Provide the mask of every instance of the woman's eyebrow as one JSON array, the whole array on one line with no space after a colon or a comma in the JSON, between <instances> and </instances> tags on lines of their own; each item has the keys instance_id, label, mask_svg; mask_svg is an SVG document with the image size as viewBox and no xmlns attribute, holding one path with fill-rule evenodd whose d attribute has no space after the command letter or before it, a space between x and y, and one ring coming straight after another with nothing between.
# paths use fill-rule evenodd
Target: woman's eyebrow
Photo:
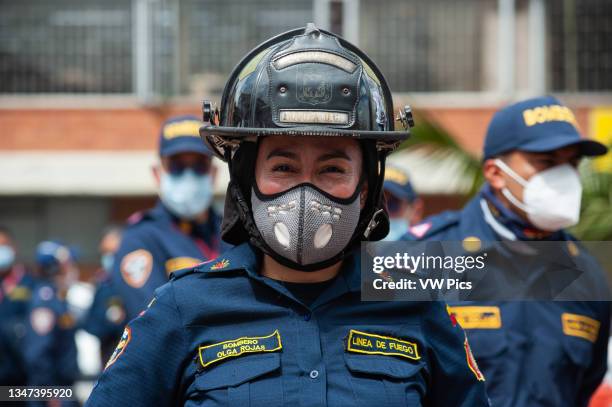
<instances>
[{"instance_id":1,"label":"woman's eyebrow","mask_svg":"<svg viewBox=\"0 0 612 407\"><path fill-rule=\"evenodd\" d=\"M275 157L283 157L291 159L295 159L294 160L298 158L297 154L289 150L281 148L277 148L273 150L267 155L266 159L269 159Z\"/></svg>"},{"instance_id":2,"label":"woman's eyebrow","mask_svg":"<svg viewBox=\"0 0 612 407\"><path fill-rule=\"evenodd\" d=\"M352 161L349 155L348 156L344 150L337 149L339 150L334 150L330 152L323 154L317 158L317 161L320 162L335 159L339 159L337 158L348 160L348 161Z\"/></svg>"}]
</instances>

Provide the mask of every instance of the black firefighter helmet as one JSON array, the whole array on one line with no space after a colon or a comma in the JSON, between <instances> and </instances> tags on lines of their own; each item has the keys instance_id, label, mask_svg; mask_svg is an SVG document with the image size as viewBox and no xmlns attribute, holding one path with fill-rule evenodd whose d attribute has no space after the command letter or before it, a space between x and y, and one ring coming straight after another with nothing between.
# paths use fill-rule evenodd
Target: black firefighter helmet
<instances>
[{"instance_id":1,"label":"black firefighter helmet","mask_svg":"<svg viewBox=\"0 0 612 407\"><path fill-rule=\"evenodd\" d=\"M410 108L406 107L399 113L398 120L402 122L403 131L395 131L391 92L382 74L369 57L356 47L338 36L309 24L305 28L295 29L272 38L257 47L241 60L232 72L224 88L220 109L215 109L208 100L203 103L203 117L205 124L200 130L200 134L215 154L228 163L230 174L222 231L223 239L231 244L238 244L248 240L266 253L270 252L253 221L250 205L250 194L254 179L254 168L258 137L273 135L293 136L352 137L360 141L364 155L364 170L370 190L351 244L363 240L379 240L388 233L388 219L382 198L385 159L401 142L409 137L409 129L413 124Z\"/></svg>"}]
</instances>

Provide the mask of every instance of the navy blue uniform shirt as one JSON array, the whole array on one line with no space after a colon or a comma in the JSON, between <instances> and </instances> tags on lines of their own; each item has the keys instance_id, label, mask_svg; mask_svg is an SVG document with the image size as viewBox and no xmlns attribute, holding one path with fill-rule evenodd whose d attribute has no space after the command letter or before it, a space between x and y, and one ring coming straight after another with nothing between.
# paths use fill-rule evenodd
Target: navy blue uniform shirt
<instances>
[{"instance_id":1,"label":"navy blue uniform shirt","mask_svg":"<svg viewBox=\"0 0 612 407\"><path fill-rule=\"evenodd\" d=\"M104 363L107 361L119 339L126 323L126 314L122 299L120 298L110 280L110 276L105 272L101 270L101 277L97 283L93 301L85 319L82 324L82 328L100 340L101 356Z\"/></svg>"},{"instance_id":2,"label":"navy blue uniform shirt","mask_svg":"<svg viewBox=\"0 0 612 407\"><path fill-rule=\"evenodd\" d=\"M93 390L87 406L127 405L134 406L296 406L452 406L475 407L489 405L476 364L470 363L469 345L461 328L451 321L444 304L436 302L360 302L359 253L347 260L341 272L310 305L302 304L282 283L259 275L259 256L249 244L242 244L227 252L220 258L192 269L177 272L170 282L157 290L155 299L143 313L126 327L122 339Z\"/></svg>"},{"instance_id":3,"label":"navy blue uniform shirt","mask_svg":"<svg viewBox=\"0 0 612 407\"><path fill-rule=\"evenodd\" d=\"M16 264L0 281L0 385L16 385L23 386L27 385L26 369L24 358L25 350L23 346L23 341L26 334L26 323L28 316L28 308L31 298L34 281L27 273L24 267Z\"/></svg>"},{"instance_id":4,"label":"navy blue uniform shirt","mask_svg":"<svg viewBox=\"0 0 612 407\"><path fill-rule=\"evenodd\" d=\"M452 303L451 311L466 331L475 356L487 380L487 390L493 406L522 407L556 406L581 407L587 405L591 395L601 381L606 371L607 349L610 316L609 303L593 301L573 302L554 301L472 302ZM526 240L529 234L532 239L537 239L533 231L525 230L518 219L493 199L490 188L486 187L459 212L446 212L428 219L413 227L404 240L462 241L467 238L484 242L507 240ZM567 242L568 247L582 264L590 264L590 272L605 285L605 280L601 270L589 254L567 232L561 231L546 238ZM508 270L512 270L514 259L508 258ZM535 273L539 270L522 270Z\"/></svg>"},{"instance_id":5,"label":"navy blue uniform shirt","mask_svg":"<svg viewBox=\"0 0 612 407\"><path fill-rule=\"evenodd\" d=\"M195 224L178 220L159 201L154 208L141 214L137 214L130 219L130 223L124 232L121 245L116 255L112 275L112 282L117 292L123 301L127 315L127 320L131 320L143 309L153 296L155 289L167 282L170 273L177 270L194 266L202 262L216 257L227 246L223 246L219 237L220 227L220 218L209 208L209 219L203 224Z\"/></svg>"},{"instance_id":6,"label":"navy blue uniform shirt","mask_svg":"<svg viewBox=\"0 0 612 407\"><path fill-rule=\"evenodd\" d=\"M55 286L50 281L39 281L34 288L29 309L26 336L22 345L25 351L25 357L28 368L28 385L42 386L46 385L67 386L72 385L79 375L75 337L75 320L69 311L67 301L59 297Z\"/></svg>"}]
</instances>

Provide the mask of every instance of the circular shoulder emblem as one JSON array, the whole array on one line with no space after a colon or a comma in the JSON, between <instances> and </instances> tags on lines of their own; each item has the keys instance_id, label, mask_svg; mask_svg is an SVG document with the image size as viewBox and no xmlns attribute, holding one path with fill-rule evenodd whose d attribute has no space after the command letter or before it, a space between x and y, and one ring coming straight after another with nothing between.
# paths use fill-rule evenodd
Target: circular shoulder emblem
<instances>
[{"instance_id":1,"label":"circular shoulder emblem","mask_svg":"<svg viewBox=\"0 0 612 407\"><path fill-rule=\"evenodd\" d=\"M141 288L146 282L151 274L153 263L152 255L149 251L142 249L138 249L126 255L121 262L120 269L122 277L127 284L135 288Z\"/></svg>"},{"instance_id":2,"label":"circular shoulder emblem","mask_svg":"<svg viewBox=\"0 0 612 407\"><path fill-rule=\"evenodd\" d=\"M48 308L44 307L38 307L33 310L30 315L30 322L32 327L34 331L37 335L42 336L47 335L53 328L55 324L55 316L52 310Z\"/></svg>"}]
</instances>

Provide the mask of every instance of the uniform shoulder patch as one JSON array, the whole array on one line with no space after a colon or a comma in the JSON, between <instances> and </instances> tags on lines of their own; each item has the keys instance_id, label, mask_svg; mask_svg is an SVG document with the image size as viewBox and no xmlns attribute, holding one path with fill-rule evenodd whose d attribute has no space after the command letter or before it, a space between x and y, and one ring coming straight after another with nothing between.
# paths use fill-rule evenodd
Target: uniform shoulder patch
<instances>
[{"instance_id":1,"label":"uniform shoulder patch","mask_svg":"<svg viewBox=\"0 0 612 407\"><path fill-rule=\"evenodd\" d=\"M53 288L47 285L43 285L45 286L40 287L37 292L38 297L43 301L49 301L54 298L54 293Z\"/></svg>"},{"instance_id":2,"label":"uniform shoulder patch","mask_svg":"<svg viewBox=\"0 0 612 407\"><path fill-rule=\"evenodd\" d=\"M31 291L28 287L22 286L15 286L10 292L8 296L13 301L28 301L31 297Z\"/></svg>"},{"instance_id":3,"label":"uniform shoulder patch","mask_svg":"<svg viewBox=\"0 0 612 407\"><path fill-rule=\"evenodd\" d=\"M124 308L122 303L118 298L113 298L106 303L107 307L105 312L105 316L106 320L115 325L120 325L124 321L126 316Z\"/></svg>"},{"instance_id":4,"label":"uniform shoulder patch","mask_svg":"<svg viewBox=\"0 0 612 407\"><path fill-rule=\"evenodd\" d=\"M397 356L413 360L421 360L417 343L402 339L359 331L351 329L348 334L346 346L346 351L352 353L357 353L375 355Z\"/></svg>"},{"instance_id":5,"label":"uniform shoulder patch","mask_svg":"<svg viewBox=\"0 0 612 407\"><path fill-rule=\"evenodd\" d=\"M126 254L121 261L120 269L123 280L130 286L136 288L141 288L149 278L153 267L153 258L151 253L144 249L139 249Z\"/></svg>"},{"instance_id":6,"label":"uniform shoulder patch","mask_svg":"<svg viewBox=\"0 0 612 407\"><path fill-rule=\"evenodd\" d=\"M567 313L561 314L563 334L567 335L582 338L594 343L598 337L600 326L600 322L592 318L583 315Z\"/></svg>"},{"instance_id":7,"label":"uniform shoulder patch","mask_svg":"<svg viewBox=\"0 0 612 407\"><path fill-rule=\"evenodd\" d=\"M460 219L460 212L454 211L446 211L440 214L430 217L418 224L413 226L409 230L409 234L418 239L422 239L436 234L458 223Z\"/></svg>"},{"instance_id":8,"label":"uniform shoulder patch","mask_svg":"<svg viewBox=\"0 0 612 407\"><path fill-rule=\"evenodd\" d=\"M139 211L132 214L127 218L126 223L129 225L133 225L139 222L143 219L144 215L145 214L141 211Z\"/></svg>"},{"instance_id":9,"label":"uniform shoulder patch","mask_svg":"<svg viewBox=\"0 0 612 407\"><path fill-rule=\"evenodd\" d=\"M456 320L463 329L500 329L502 326L502 322L500 308L496 306L449 306L448 308L450 313Z\"/></svg>"},{"instance_id":10,"label":"uniform shoulder patch","mask_svg":"<svg viewBox=\"0 0 612 407\"><path fill-rule=\"evenodd\" d=\"M76 323L75 319L70 313L66 312L59 317L58 322L59 327L64 330L68 330L74 327Z\"/></svg>"},{"instance_id":11,"label":"uniform shoulder patch","mask_svg":"<svg viewBox=\"0 0 612 407\"><path fill-rule=\"evenodd\" d=\"M469 368L474 374L478 381L485 381L485 377L480 370L474 357L469 344L467 336L465 336L464 343L464 348L465 350L467 363Z\"/></svg>"},{"instance_id":12,"label":"uniform shoulder patch","mask_svg":"<svg viewBox=\"0 0 612 407\"><path fill-rule=\"evenodd\" d=\"M51 332L55 325L55 320L56 320L54 312L50 308L44 307L38 307L33 309L30 315L30 323L34 331L37 335L42 336L46 335Z\"/></svg>"},{"instance_id":13,"label":"uniform shoulder patch","mask_svg":"<svg viewBox=\"0 0 612 407\"><path fill-rule=\"evenodd\" d=\"M213 263L210 267L210 270L218 270L228 268L230 265L230 261L227 259L223 259Z\"/></svg>"},{"instance_id":14,"label":"uniform shoulder patch","mask_svg":"<svg viewBox=\"0 0 612 407\"><path fill-rule=\"evenodd\" d=\"M131 328L128 326L126 326L118 343L116 347L111 356L106 364L104 370L108 369L111 365L115 363L118 358L122 355L131 339Z\"/></svg>"},{"instance_id":15,"label":"uniform shoulder patch","mask_svg":"<svg viewBox=\"0 0 612 407\"><path fill-rule=\"evenodd\" d=\"M250 353L279 352L282 348L282 344L280 335L278 330L273 331L275 332L265 336L251 337L247 336L208 345L199 346L198 350L201 367L205 368L228 358L238 357Z\"/></svg>"},{"instance_id":16,"label":"uniform shoulder patch","mask_svg":"<svg viewBox=\"0 0 612 407\"><path fill-rule=\"evenodd\" d=\"M201 263L202 260L191 257L177 257L169 259L165 263L166 273L169 275L174 272L182 269L191 268Z\"/></svg>"},{"instance_id":17,"label":"uniform shoulder patch","mask_svg":"<svg viewBox=\"0 0 612 407\"><path fill-rule=\"evenodd\" d=\"M420 239L421 238L430 230L432 226L432 222L423 222L425 223L420 223L409 228L409 232L416 237Z\"/></svg>"}]
</instances>

